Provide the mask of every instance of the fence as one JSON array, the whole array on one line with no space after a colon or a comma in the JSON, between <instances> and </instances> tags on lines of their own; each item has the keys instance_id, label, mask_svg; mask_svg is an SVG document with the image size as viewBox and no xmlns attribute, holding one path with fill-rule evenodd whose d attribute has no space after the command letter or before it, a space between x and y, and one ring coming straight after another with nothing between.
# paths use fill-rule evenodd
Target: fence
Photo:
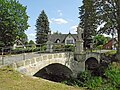
<instances>
[{"instance_id":1,"label":"fence","mask_svg":"<svg viewBox=\"0 0 120 90\"><path fill-rule=\"evenodd\" d=\"M10 64L14 62L16 62L22 60L29 59L35 57L40 56L40 54L49 53L63 52L70 51L74 51L74 47L75 49L74 45L67 45L61 44L57 44L51 43L53 44L38 44L34 45L36 44L30 45L24 45L26 46L19 45L15 47L9 47L11 46L7 47L0 47L0 65L5 65Z\"/></svg>"}]
</instances>

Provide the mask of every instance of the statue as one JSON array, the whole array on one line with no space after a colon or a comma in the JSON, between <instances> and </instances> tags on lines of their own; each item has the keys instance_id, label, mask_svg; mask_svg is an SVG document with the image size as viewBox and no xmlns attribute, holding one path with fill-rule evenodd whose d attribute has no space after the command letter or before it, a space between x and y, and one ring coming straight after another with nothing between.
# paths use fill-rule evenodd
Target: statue
<instances>
[{"instance_id":1,"label":"statue","mask_svg":"<svg viewBox=\"0 0 120 90\"><path fill-rule=\"evenodd\" d=\"M75 53L78 53L79 54L83 52L83 41L82 37L83 29L78 26L77 28L77 32L78 40L76 42L76 48Z\"/></svg>"},{"instance_id":2,"label":"statue","mask_svg":"<svg viewBox=\"0 0 120 90\"><path fill-rule=\"evenodd\" d=\"M83 29L78 26L77 29L78 37L78 41L81 41L82 39L82 37Z\"/></svg>"}]
</instances>

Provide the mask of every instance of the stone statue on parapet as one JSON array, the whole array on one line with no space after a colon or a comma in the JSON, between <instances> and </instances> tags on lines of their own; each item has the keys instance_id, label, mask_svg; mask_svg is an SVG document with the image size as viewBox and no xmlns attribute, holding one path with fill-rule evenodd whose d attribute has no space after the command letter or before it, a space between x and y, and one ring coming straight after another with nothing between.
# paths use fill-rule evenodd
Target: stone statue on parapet
<instances>
[{"instance_id":1,"label":"stone statue on parapet","mask_svg":"<svg viewBox=\"0 0 120 90\"><path fill-rule=\"evenodd\" d=\"M78 26L77 29L77 31L78 41L81 41L82 39L83 29L82 28Z\"/></svg>"},{"instance_id":2,"label":"stone statue on parapet","mask_svg":"<svg viewBox=\"0 0 120 90\"><path fill-rule=\"evenodd\" d=\"M75 53L78 54L83 53L83 42L84 42L82 38L83 33L83 29L79 26L77 28L77 33L78 39L76 41L76 46Z\"/></svg>"}]
</instances>

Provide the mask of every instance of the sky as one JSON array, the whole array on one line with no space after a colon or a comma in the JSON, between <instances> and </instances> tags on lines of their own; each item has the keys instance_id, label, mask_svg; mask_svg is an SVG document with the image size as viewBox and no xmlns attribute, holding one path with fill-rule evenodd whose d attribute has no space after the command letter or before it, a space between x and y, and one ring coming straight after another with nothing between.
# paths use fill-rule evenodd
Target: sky
<instances>
[{"instance_id":1,"label":"sky","mask_svg":"<svg viewBox=\"0 0 120 90\"><path fill-rule=\"evenodd\" d=\"M22 6L27 6L27 14L29 17L28 23L30 26L26 31L25 33L28 35L28 39L30 40L34 40L35 41L36 30L35 32L36 26L35 28L36 21L42 10L44 10L46 14L48 17L49 22L50 24L49 26L52 32L56 32L56 31L60 32L64 34L66 34L70 32L71 33L76 33L76 27L78 26L80 19L78 18L79 16L79 11L78 6L79 8L82 4L82 0L46 0L48 1L44 0L37 0L33 1L29 0L19 0L20 3L24 5Z\"/></svg>"}]
</instances>

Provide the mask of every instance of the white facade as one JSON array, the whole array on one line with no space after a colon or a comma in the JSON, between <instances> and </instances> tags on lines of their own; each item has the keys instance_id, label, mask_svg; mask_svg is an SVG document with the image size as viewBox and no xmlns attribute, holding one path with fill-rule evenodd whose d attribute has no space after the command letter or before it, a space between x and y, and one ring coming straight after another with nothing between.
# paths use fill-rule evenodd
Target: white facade
<instances>
[{"instance_id":1,"label":"white facade","mask_svg":"<svg viewBox=\"0 0 120 90\"><path fill-rule=\"evenodd\" d=\"M75 44L75 40L72 35L69 34L65 39L65 45L69 44L73 44L71 45Z\"/></svg>"}]
</instances>

